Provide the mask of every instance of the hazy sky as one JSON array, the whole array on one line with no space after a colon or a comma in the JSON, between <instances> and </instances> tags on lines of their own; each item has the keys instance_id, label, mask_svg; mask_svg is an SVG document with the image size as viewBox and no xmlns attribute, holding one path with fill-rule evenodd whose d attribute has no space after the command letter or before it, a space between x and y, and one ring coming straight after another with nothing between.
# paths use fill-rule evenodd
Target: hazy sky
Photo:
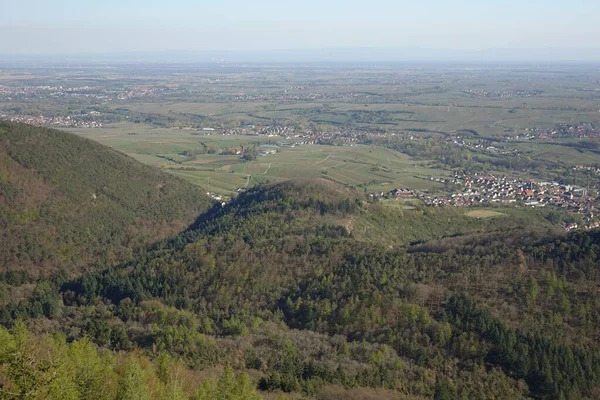
<instances>
[{"instance_id":1,"label":"hazy sky","mask_svg":"<svg viewBox=\"0 0 600 400\"><path fill-rule=\"evenodd\" d=\"M0 0L0 54L21 54L190 50L255 50L348 47L467 49L515 48L597 48L600 37L600 0L423 0L419 1L389 0L204 0Z\"/></svg>"}]
</instances>

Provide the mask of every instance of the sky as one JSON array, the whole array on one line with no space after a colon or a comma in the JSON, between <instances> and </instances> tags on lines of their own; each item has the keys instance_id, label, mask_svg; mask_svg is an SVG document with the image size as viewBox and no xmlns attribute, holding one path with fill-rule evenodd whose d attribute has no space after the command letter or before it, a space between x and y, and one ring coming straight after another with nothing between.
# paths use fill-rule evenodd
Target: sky
<instances>
[{"instance_id":1,"label":"sky","mask_svg":"<svg viewBox=\"0 0 600 400\"><path fill-rule=\"evenodd\" d=\"M444 49L456 51L472 51L490 49L590 49L600 47L600 5L597 0L420 0L296 0L66 0L0 0L0 54L61 54L190 51L253 51L338 48L423 49Z\"/></svg>"}]
</instances>

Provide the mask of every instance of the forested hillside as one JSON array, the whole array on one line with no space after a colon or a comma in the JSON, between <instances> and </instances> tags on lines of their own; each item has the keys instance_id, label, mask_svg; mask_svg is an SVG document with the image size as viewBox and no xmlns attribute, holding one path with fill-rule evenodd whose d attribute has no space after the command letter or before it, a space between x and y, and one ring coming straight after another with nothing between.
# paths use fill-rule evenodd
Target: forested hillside
<instances>
[{"instance_id":1,"label":"forested hillside","mask_svg":"<svg viewBox=\"0 0 600 400\"><path fill-rule=\"evenodd\" d=\"M12 334L0 326L0 355L2 383L0 394L4 398L21 397L19 398L54 400L89 399L137 399L156 398L174 400L187 398L187 394L191 392L198 399L211 399L220 398L234 400L250 400L259 399L251 379L246 373L236 374L229 368L201 378L164 352L160 353L153 363L137 351L125 354L100 350L87 339L67 344L61 335L39 338L31 335L23 323L18 321Z\"/></svg>"},{"instance_id":2,"label":"forested hillside","mask_svg":"<svg viewBox=\"0 0 600 400\"><path fill-rule=\"evenodd\" d=\"M519 398L597 398L600 385L600 297L598 293L600 242L597 232L559 234L539 215L529 220L526 213L487 220L468 219L446 210L407 210L399 214L366 202L359 194L324 181L296 181L252 189L225 206L214 205L187 230L161 242L150 251L133 260L72 279L39 280L27 300L7 302L0 312L1 322L10 328L17 318L23 318L35 334L62 333L68 342L88 338L101 348L130 352L137 349L155 361L163 351L194 371L215 371L227 366L248 373L261 396L328 399L351 398L434 398L438 399ZM194 385L181 394L193 399L198 388Z\"/></svg>"},{"instance_id":3,"label":"forested hillside","mask_svg":"<svg viewBox=\"0 0 600 400\"><path fill-rule=\"evenodd\" d=\"M141 164L122 154L89 140L60 131L0 121L0 274L19 283L40 275L48 276L59 271L65 275L94 266L106 266L130 259L136 251L156 241L178 232L194 221L195 217L209 207L210 201L198 187Z\"/></svg>"}]
</instances>

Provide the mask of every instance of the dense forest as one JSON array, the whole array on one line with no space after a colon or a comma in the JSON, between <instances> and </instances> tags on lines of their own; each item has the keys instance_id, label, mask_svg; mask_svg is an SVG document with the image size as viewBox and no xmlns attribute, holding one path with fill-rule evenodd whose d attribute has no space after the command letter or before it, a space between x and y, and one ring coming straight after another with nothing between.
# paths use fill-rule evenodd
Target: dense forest
<instances>
[{"instance_id":1,"label":"dense forest","mask_svg":"<svg viewBox=\"0 0 600 400\"><path fill-rule=\"evenodd\" d=\"M177 232L189 225L195 217L210 206L210 202L200 188L139 163L127 156L89 140L59 131L0 121L0 241L0 272L16 274L25 273L37 275L56 271L71 272L87 268L95 264L106 265L130 259L137 250Z\"/></svg>"},{"instance_id":2,"label":"dense forest","mask_svg":"<svg viewBox=\"0 0 600 400\"><path fill-rule=\"evenodd\" d=\"M44 264L4 269L0 280L0 390L0 398L205 399L413 399L594 399L600 396L600 231L560 233L543 212L516 212L492 219L469 218L455 210L417 207L403 212L365 201L361 194L324 180L286 182L250 189L229 203L212 205L179 233L153 236L156 242L128 257L108 259L65 275L59 268L41 272ZM193 196L164 193L168 206L152 208L161 195L126 209L141 213L149 206L159 221L172 221ZM31 160L28 151L4 144L9 160ZM39 130L30 137L60 135L53 131ZM209 206L200 196L196 208ZM89 197L79 188L74 196ZM32 161L20 161L25 167L32 168ZM133 169L142 167L127 159Z\"/></svg>"}]
</instances>

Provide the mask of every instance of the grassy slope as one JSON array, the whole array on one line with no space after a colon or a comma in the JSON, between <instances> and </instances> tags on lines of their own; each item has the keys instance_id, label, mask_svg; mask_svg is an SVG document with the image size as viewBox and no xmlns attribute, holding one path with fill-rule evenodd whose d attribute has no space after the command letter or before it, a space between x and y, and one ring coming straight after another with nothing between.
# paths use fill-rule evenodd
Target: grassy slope
<instances>
[{"instance_id":1,"label":"grassy slope","mask_svg":"<svg viewBox=\"0 0 600 400\"><path fill-rule=\"evenodd\" d=\"M105 264L117 262L129 258L135 248L177 232L187 226L195 217L209 206L209 201L202 193L202 189L137 162L129 157L89 140L60 131L4 122L0 122L0 223L1 231L0 266L1 270L26 268L31 272L75 269L94 262Z\"/></svg>"}]
</instances>

